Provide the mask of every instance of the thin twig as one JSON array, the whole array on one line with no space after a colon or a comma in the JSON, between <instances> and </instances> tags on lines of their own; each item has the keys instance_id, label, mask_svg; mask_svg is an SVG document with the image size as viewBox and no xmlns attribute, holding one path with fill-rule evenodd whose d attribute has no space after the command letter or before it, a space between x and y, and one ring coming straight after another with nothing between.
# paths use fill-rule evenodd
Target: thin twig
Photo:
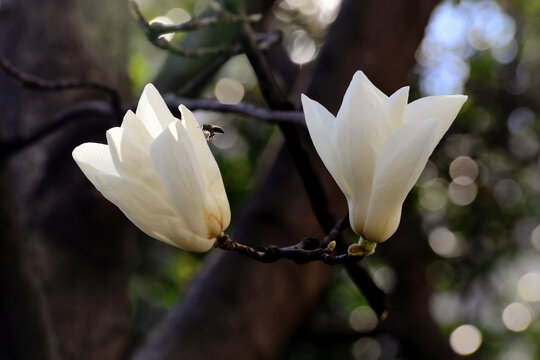
<instances>
[{"instance_id":1,"label":"thin twig","mask_svg":"<svg viewBox=\"0 0 540 360\"><path fill-rule=\"evenodd\" d=\"M163 24L158 22L150 24L149 25L155 37L160 35L178 32L187 32L209 27L231 23L241 23L245 21L252 22L259 22L262 18L262 14L253 14L245 16L238 15L227 11L222 10L215 16L209 16L202 18L195 18L183 23L171 25Z\"/></svg>"},{"instance_id":2,"label":"thin twig","mask_svg":"<svg viewBox=\"0 0 540 360\"><path fill-rule=\"evenodd\" d=\"M240 52L241 48L238 44L234 43L211 47L199 47L201 48L187 50L171 43L154 31L154 25L150 25L146 19L145 19L136 2L132 0L130 4L133 13L138 23L148 40L157 47L177 55L193 58L198 58L210 55L224 55L231 56Z\"/></svg>"},{"instance_id":3,"label":"thin twig","mask_svg":"<svg viewBox=\"0 0 540 360\"><path fill-rule=\"evenodd\" d=\"M283 34L281 31L277 30L274 29L266 33L260 34L259 33L256 37L257 41L260 51L265 52L274 46L278 44L280 44L283 39Z\"/></svg>"},{"instance_id":4,"label":"thin twig","mask_svg":"<svg viewBox=\"0 0 540 360\"><path fill-rule=\"evenodd\" d=\"M233 251L261 262L268 263L272 263L282 259L288 259L300 264L304 264L315 261L320 261L326 264L331 265L340 264L350 262L356 262L362 260L364 256L353 256L346 253L337 255L335 254L334 247L329 245L348 227L348 222L344 220L349 218L347 213L346 216L339 221L325 237L321 243L318 239L307 237L295 245L281 248L277 247L260 248L255 248L235 242L228 235L224 234L217 237L215 242L214 247L229 251Z\"/></svg>"},{"instance_id":5,"label":"thin twig","mask_svg":"<svg viewBox=\"0 0 540 360\"><path fill-rule=\"evenodd\" d=\"M117 91L115 89L104 84L90 81L80 80L58 80L52 81L43 79L33 75L24 72L16 68L4 58L0 56L0 66L7 74L20 82L25 88L41 91L58 91L78 89L88 89L106 93L110 98L110 103L112 108L115 112L117 117L121 118L122 114L120 104L120 98Z\"/></svg>"},{"instance_id":6,"label":"thin twig","mask_svg":"<svg viewBox=\"0 0 540 360\"><path fill-rule=\"evenodd\" d=\"M251 104L245 103L241 103L233 105L227 104L223 104L218 101L210 99L191 99L179 97L173 94L165 94L164 98L170 109L176 111L178 107L181 103L191 110L207 110L225 113L235 113L249 116L272 123L291 123L305 127L305 122L303 113L299 111L288 111L270 110Z\"/></svg>"},{"instance_id":7,"label":"thin twig","mask_svg":"<svg viewBox=\"0 0 540 360\"><path fill-rule=\"evenodd\" d=\"M343 231L350 225L349 220L349 212L347 211L344 215L334 226L328 233L325 237L321 243L321 247L327 247L330 242L333 241L338 241L340 238Z\"/></svg>"}]
</instances>

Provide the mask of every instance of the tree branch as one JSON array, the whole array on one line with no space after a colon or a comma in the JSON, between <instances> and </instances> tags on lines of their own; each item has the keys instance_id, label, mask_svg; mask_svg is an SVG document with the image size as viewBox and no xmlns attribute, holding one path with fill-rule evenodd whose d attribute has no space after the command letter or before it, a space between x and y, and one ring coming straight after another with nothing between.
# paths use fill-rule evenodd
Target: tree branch
<instances>
[{"instance_id":1,"label":"tree branch","mask_svg":"<svg viewBox=\"0 0 540 360\"><path fill-rule=\"evenodd\" d=\"M136 2L132 0L130 2L130 6L133 14L148 40L157 47L177 55L194 58L203 57L209 55L224 55L231 56L240 52L241 48L239 44L233 43L212 47L200 47L196 49L187 50L168 41L159 35L162 34L154 29L159 29L159 25L152 25L145 19ZM215 25L210 21L208 27L210 24Z\"/></svg>"},{"instance_id":2,"label":"tree branch","mask_svg":"<svg viewBox=\"0 0 540 360\"><path fill-rule=\"evenodd\" d=\"M229 251L233 251L261 262L266 263L272 263L282 259L289 259L299 264L305 264L312 261L320 261L329 265L341 264L346 262L362 260L363 256L352 256L346 253L337 255L335 253L335 241L349 225L348 220L348 213L346 213L342 219L336 223L332 229L321 242L315 238L307 237L295 245L281 248L277 247L259 248L255 248L235 242L226 234L217 237L214 247Z\"/></svg>"},{"instance_id":3,"label":"tree branch","mask_svg":"<svg viewBox=\"0 0 540 360\"><path fill-rule=\"evenodd\" d=\"M262 18L262 14L253 14L245 16L235 14L220 8L217 16L209 16L202 18L195 18L180 24L168 25L157 22L148 25L154 36L178 32L187 32L196 30L207 27L215 26L228 23L243 23L244 21L251 22L259 22ZM139 7L135 4L135 6Z\"/></svg>"},{"instance_id":4,"label":"tree branch","mask_svg":"<svg viewBox=\"0 0 540 360\"><path fill-rule=\"evenodd\" d=\"M163 96L170 109L174 111L178 111L178 107L181 103L191 110L203 110L216 111L226 113L235 113L249 116L272 123L291 123L296 125L305 127L305 122L303 113L299 111L288 111L270 110L251 104L245 103L241 103L233 105L227 104L223 104L218 101L211 99L191 99L179 97L173 94L167 94Z\"/></svg>"},{"instance_id":5,"label":"tree branch","mask_svg":"<svg viewBox=\"0 0 540 360\"><path fill-rule=\"evenodd\" d=\"M280 124L280 127L285 137L286 144L294 160L303 182L312 206L319 223L325 232L329 232L332 228L333 222L332 217L328 210L328 204L324 196L325 192L321 182L310 164L308 153L301 146L300 135L297 128L289 124ZM242 30L242 39L247 56L253 68L263 95L270 107L280 110L289 110L293 109L293 105L285 98L280 89L264 56L256 44L254 32L249 24L244 22Z\"/></svg>"},{"instance_id":6,"label":"tree branch","mask_svg":"<svg viewBox=\"0 0 540 360\"><path fill-rule=\"evenodd\" d=\"M24 72L16 68L4 58L0 56L0 66L7 74L20 82L25 88L41 91L58 91L78 89L88 89L98 91L107 94L110 98L111 107L118 118L122 118L122 113L120 105L120 98L118 92L114 89L104 84L90 81L80 80L57 80L53 81L47 80L41 78Z\"/></svg>"}]
</instances>

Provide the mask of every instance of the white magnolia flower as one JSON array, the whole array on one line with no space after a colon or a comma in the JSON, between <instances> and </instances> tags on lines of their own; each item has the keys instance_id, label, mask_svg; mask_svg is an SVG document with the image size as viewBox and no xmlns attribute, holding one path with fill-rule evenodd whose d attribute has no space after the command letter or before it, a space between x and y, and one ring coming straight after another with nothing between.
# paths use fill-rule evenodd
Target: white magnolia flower
<instances>
[{"instance_id":1,"label":"white magnolia flower","mask_svg":"<svg viewBox=\"0 0 540 360\"><path fill-rule=\"evenodd\" d=\"M230 224L230 210L219 168L209 149L203 133L192 113L184 105L180 106L182 121L173 117L159 93L152 84L148 84L141 95L136 112L127 111L121 126L107 130L107 144L85 143L74 149L72 156L86 176L106 198L120 208L133 223L148 235L167 243L186 250L200 252L207 251L213 246L215 238Z\"/></svg>"},{"instance_id":2,"label":"white magnolia flower","mask_svg":"<svg viewBox=\"0 0 540 360\"><path fill-rule=\"evenodd\" d=\"M354 76L345 95L340 109L336 117L319 103L302 94L302 103L309 132L317 152L347 199L352 229L361 237L360 244L363 248L350 248L350 252L362 251L369 253L373 252L375 243L383 242L396 232L400 221L402 205L407 195L419 177L429 157L454 120L467 97L463 95L435 96L426 97L407 104L409 87L402 88L389 97L384 94L371 83L362 71L358 71Z\"/></svg>"}]
</instances>

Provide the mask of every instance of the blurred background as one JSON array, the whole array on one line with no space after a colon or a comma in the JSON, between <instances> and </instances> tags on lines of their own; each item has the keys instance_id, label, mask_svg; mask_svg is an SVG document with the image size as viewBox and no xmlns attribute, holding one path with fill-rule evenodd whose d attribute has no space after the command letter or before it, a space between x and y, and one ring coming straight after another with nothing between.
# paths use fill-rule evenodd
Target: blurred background
<instances>
[{"instance_id":1,"label":"blurred background","mask_svg":"<svg viewBox=\"0 0 540 360\"><path fill-rule=\"evenodd\" d=\"M83 179L68 155L81 141L104 141L104 130L114 125L114 120L89 114L65 129L2 162L2 305L0 357L7 359L194 359L203 358L315 360L458 359L534 360L540 358L540 131L539 113L540 3L535 0L427 1L280 0L247 2L248 11L265 14L258 31L277 29L283 32L283 44L268 53L279 83L297 105L300 92L306 92L336 113L354 71L361 68L387 95L404 85L411 85L411 101L423 96L466 93L470 98L435 152L407 200L399 232L365 261L377 283L390 297L389 317L381 323L342 266L278 264L262 265L214 249L208 254L193 254L159 243L136 230ZM120 90L125 104L137 99L145 83L154 82L161 91L188 97L215 99L224 104L252 103L265 107L255 76L245 55L183 59L152 46L123 4L79 0L60 6L61 0L25 8L13 1L0 1L0 54L21 69L48 79L87 78L104 81ZM210 142L223 176L233 214L233 236L237 239L259 237L291 245L307 235L321 236L297 178L282 148L283 138L278 127L244 116L197 110L197 121L222 126L226 132ZM2 138L26 134L68 104L97 97L86 92L45 94L22 89L16 81L0 73ZM178 23L213 12L209 0L137 0L142 12L150 22ZM228 26L167 35L167 40L193 49L234 40L238 27ZM269 202L266 188L281 183L279 198ZM341 194L330 206L339 217L345 209ZM208 280L219 270L220 280ZM282 209L291 201L290 214Z\"/></svg>"}]
</instances>

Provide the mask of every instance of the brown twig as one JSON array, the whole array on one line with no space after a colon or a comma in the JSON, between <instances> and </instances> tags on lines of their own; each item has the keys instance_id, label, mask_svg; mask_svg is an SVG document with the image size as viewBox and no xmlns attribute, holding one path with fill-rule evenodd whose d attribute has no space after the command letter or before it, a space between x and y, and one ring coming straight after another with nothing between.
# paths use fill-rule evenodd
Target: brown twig
<instances>
[{"instance_id":1,"label":"brown twig","mask_svg":"<svg viewBox=\"0 0 540 360\"><path fill-rule=\"evenodd\" d=\"M88 89L106 93L110 98L111 108L115 111L117 118L122 118L122 113L120 105L120 98L116 90L104 84L90 81L80 80L57 80L53 81L47 80L41 78L24 72L16 68L4 58L0 56L0 66L7 74L20 82L25 88L41 91L58 91L78 89Z\"/></svg>"},{"instance_id":2,"label":"brown twig","mask_svg":"<svg viewBox=\"0 0 540 360\"><path fill-rule=\"evenodd\" d=\"M331 265L340 264L353 261L359 261L364 257L360 256L352 256L346 253L337 255L335 252L335 244L331 243L348 227L348 213L340 221L336 223L329 233L325 237L322 241L309 237L305 238L297 244L292 246L280 248L279 247L255 248L235 242L228 235L224 234L217 237L215 242L214 247L229 251L234 251L241 255L246 256L258 261L266 263L272 263L282 259L288 259L300 264L305 264L314 261L320 261L326 264Z\"/></svg>"},{"instance_id":3,"label":"brown twig","mask_svg":"<svg viewBox=\"0 0 540 360\"><path fill-rule=\"evenodd\" d=\"M207 110L225 113L232 113L241 114L249 116L272 123L292 123L301 126L305 126L305 122L303 113L299 111L288 111L270 110L251 104L245 103L241 103L233 105L227 104L223 104L218 101L210 99L191 99L179 97L173 94L165 94L164 98L170 109L174 111L177 111L179 105L183 104L191 110Z\"/></svg>"}]
</instances>

